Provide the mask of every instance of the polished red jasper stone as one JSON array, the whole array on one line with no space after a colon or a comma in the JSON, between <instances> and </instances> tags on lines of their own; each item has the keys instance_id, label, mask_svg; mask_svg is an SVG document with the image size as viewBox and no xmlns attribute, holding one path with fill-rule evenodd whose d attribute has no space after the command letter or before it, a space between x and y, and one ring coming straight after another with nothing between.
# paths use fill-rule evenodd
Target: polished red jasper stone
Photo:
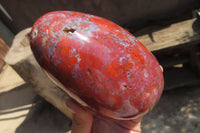
<instances>
[{"instance_id":1,"label":"polished red jasper stone","mask_svg":"<svg viewBox=\"0 0 200 133\"><path fill-rule=\"evenodd\" d=\"M92 15L70 11L54 11L46 14L38 19L32 28L30 39L31 46L34 56L41 66L43 68L52 75L71 92L79 96L81 100L88 104L88 108L97 113L116 119L131 118L135 118L144 114L153 108L160 98L164 84L162 71L155 57L132 35L123 28L112 22L103 18Z\"/></svg>"}]
</instances>

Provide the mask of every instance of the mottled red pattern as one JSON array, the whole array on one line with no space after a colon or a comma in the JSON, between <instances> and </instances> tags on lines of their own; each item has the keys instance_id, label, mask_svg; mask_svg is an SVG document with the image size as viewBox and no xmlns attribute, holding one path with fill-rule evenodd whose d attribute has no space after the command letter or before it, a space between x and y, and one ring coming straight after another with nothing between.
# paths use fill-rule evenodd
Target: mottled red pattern
<instances>
[{"instance_id":1,"label":"mottled red pattern","mask_svg":"<svg viewBox=\"0 0 200 133\"><path fill-rule=\"evenodd\" d=\"M91 15L77 12L67 11L59 11L46 14L36 21L32 29L30 43L31 41L31 47L35 57L39 63L45 70L49 72L67 88L78 96L89 105L91 110L116 119L135 117L142 115L151 110L158 101L162 93L164 81L162 71L156 59L135 37L118 25L106 19Z\"/></svg>"}]
</instances>

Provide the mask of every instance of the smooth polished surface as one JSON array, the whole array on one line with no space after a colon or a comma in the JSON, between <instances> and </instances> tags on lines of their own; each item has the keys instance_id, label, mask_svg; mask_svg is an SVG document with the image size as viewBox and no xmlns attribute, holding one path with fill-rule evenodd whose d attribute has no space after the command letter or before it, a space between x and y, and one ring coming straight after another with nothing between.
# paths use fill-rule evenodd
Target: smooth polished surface
<instances>
[{"instance_id":1,"label":"smooth polished surface","mask_svg":"<svg viewBox=\"0 0 200 133\"><path fill-rule=\"evenodd\" d=\"M162 92L164 83L162 71L155 57L132 35L121 27L110 21L96 16L77 12L67 11L59 11L46 14L36 21L32 29L30 42L32 50L36 59L43 68L50 73L68 89L72 92L80 97L83 101L87 103L92 111L117 119L130 118L135 118L146 113L153 108L158 101Z\"/></svg>"}]
</instances>

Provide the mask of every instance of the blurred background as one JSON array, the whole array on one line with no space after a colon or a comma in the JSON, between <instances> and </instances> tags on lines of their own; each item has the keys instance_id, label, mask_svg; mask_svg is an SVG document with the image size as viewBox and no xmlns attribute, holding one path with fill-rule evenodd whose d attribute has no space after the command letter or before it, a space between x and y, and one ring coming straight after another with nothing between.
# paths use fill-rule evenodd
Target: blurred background
<instances>
[{"instance_id":1,"label":"blurred background","mask_svg":"<svg viewBox=\"0 0 200 133\"><path fill-rule=\"evenodd\" d=\"M51 11L62 10L77 11L92 14L106 18L125 28L139 39L156 57L164 69L165 85L163 96L155 109L144 118L142 125L142 129L143 133L200 133L200 50L199 46L200 42L200 10L200 0L33 0L0 0L0 88L0 132L5 133L27 133L25 132L34 133L62 133L70 131L71 121L55 108L34 92L29 84L24 81L4 60L4 58L12 45L15 35L26 28L31 27L38 18L44 14Z\"/></svg>"},{"instance_id":2,"label":"blurred background","mask_svg":"<svg viewBox=\"0 0 200 133\"><path fill-rule=\"evenodd\" d=\"M139 25L150 22L155 21L178 17L185 15L183 19L185 19L190 16L191 18L191 10L199 7L200 2L197 0L124 0L126 1L118 0L33 0L15 0L17 1L9 0L1 0L1 4L4 9L7 13L4 12L2 8L1 13L1 18L4 23L9 27L14 34L18 33L21 30L28 27L31 27L36 20L42 15L48 12L58 10L69 10L82 12L91 14L103 17L113 21L118 24L125 27ZM190 15L186 17L186 13L189 13Z\"/></svg>"}]
</instances>

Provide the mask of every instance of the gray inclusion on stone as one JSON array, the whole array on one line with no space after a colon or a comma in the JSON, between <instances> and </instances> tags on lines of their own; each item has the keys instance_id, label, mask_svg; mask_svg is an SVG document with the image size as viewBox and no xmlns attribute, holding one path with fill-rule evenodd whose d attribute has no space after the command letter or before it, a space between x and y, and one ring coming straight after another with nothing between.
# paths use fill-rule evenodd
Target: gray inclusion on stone
<instances>
[{"instance_id":1,"label":"gray inclusion on stone","mask_svg":"<svg viewBox=\"0 0 200 133\"><path fill-rule=\"evenodd\" d=\"M52 47L48 47L48 52L49 50L48 54L49 52L49 58L52 59L57 55L53 55L53 53L55 49L56 45L58 42L58 40L53 40L54 37L52 36L51 35L49 43L53 43Z\"/></svg>"}]
</instances>

